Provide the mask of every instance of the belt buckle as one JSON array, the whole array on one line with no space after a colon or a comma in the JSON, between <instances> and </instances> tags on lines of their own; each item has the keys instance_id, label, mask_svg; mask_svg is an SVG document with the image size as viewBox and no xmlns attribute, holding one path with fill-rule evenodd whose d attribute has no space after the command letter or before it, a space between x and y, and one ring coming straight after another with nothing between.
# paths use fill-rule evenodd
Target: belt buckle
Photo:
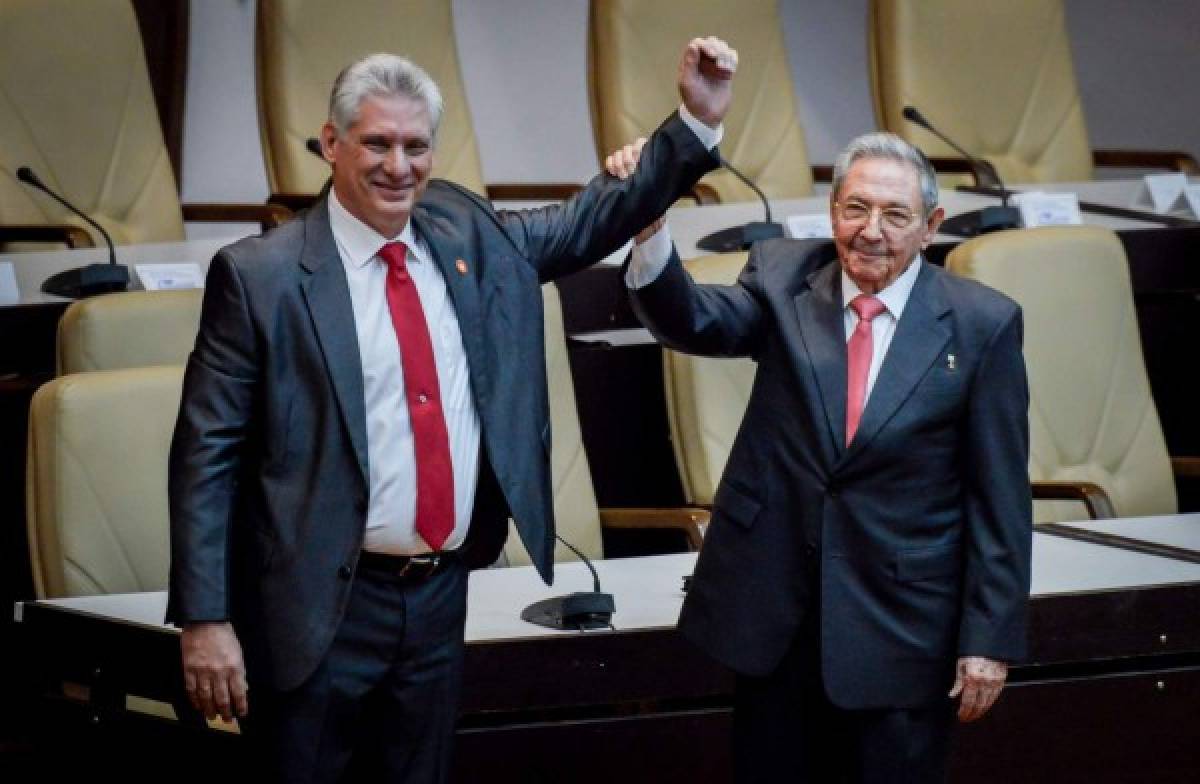
<instances>
[{"instance_id":1,"label":"belt buckle","mask_svg":"<svg viewBox=\"0 0 1200 784\"><path fill-rule=\"evenodd\" d=\"M397 572L397 577L401 578L424 579L430 577L436 570L440 562L440 557L436 554L423 554L409 557L407 561Z\"/></svg>"}]
</instances>

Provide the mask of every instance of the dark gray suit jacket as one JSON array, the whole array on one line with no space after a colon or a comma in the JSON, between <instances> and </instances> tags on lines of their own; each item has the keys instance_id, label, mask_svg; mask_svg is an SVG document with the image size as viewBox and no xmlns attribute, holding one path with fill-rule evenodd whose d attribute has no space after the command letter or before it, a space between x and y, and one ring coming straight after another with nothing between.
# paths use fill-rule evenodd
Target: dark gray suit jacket
<instances>
[{"instance_id":1,"label":"dark gray suit jacket","mask_svg":"<svg viewBox=\"0 0 1200 784\"><path fill-rule=\"evenodd\" d=\"M170 464L172 555L168 620L176 622L232 620L242 642L251 678L267 678L282 690L302 683L323 656L342 617L363 538L369 490L362 371L348 286L331 231L326 203L278 229L222 248L210 266L198 339L188 364ZM599 176L566 205L522 212L494 212L486 201L450 183L433 181L412 214L413 226L428 244L446 280L460 325L482 432L480 481L465 556L470 566L489 563L499 554L510 514L541 575L551 580L554 528L549 456L550 430L544 359L541 283L575 271L604 257L661 213L717 162L679 118L673 116L649 139L636 175L626 182Z\"/></svg>"},{"instance_id":2,"label":"dark gray suit jacket","mask_svg":"<svg viewBox=\"0 0 1200 784\"><path fill-rule=\"evenodd\" d=\"M716 356L753 356L758 364L751 398L715 498L713 517L679 624L682 632L716 658L745 674L771 673L794 641L805 613L819 612L822 675L830 699L846 708L907 707L942 699L951 686L955 656L972 654L1011 661L1024 655L1032 524L1028 473L1027 387L1021 348L1022 324L1019 306L991 289L923 263L852 444L844 444L847 363L839 264L829 242L779 240L757 244L736 286L697 286L675 258L656 282L631 294L639 317L664 344L681 351Z\"/></svg>"}]
</instances>

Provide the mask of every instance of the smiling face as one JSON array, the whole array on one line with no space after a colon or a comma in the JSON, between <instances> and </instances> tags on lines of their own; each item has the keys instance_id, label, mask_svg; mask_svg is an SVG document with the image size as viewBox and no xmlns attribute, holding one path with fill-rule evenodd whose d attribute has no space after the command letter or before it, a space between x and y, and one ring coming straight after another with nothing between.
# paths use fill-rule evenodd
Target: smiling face
<instances>
[{"instance_id":1,"label":"smiling face","mask_svg":"<svg viewBox=\"0 0 1200 784\"><path fill-rule=\"evenodd\" d=\"M875 294L888 286L907 269L917 255L933 239L945 213L940 207L925 218L918 172L907 163L887 158L860 158L848 169L831 206L834 239L842 268L864 293Z\"/></svg>"},{"instance_id":2,"label":"smiling face","mask_svg":"<svg viewBox=\"0 0 1200 784\"><path fill-rule=\"evenodd\" d=\"M340 136L332 123L326 123L321 136L323 156L333 165L333 182L339 201L352 214L383 236L389 238L397 236L407 223L413 207L426 188L433 164L433 129L429 111L421 101L401 96L368 95L360 102L356 120Z\"/></svg>"}]
</instances>

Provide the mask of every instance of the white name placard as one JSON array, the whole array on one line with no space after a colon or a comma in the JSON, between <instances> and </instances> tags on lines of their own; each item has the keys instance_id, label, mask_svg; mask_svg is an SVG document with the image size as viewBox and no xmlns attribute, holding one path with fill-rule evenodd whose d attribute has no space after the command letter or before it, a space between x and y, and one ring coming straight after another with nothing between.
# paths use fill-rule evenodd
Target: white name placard
<instances>
[{"instance_id":1,"label":"white name placard","mask_svg":"<svg viewBox=\"0 0 1200 784\"><path fill-rule=\"evenodd\" d=\"M1041 226L1074 225L1083 223L1077 195L1072 193L1023 192L1013 196L1012 200L1019 208L1022 219L1022 225L1027 229Z\"/></svg>"},{"instance_id":2,"label":"white name placard","mask_svg":"<svg viewBox=\"0 0 1200 784\"><path fill-rule=\"evenodd\" d=\"M135 270L145 290L166 290L203 288L204 282L204 277L198 264L194 263L166 263L162 264L143 264L135 265Z\"/></svg>"},{"instance_id":3,"label":"white name placard","mask_svg":"<svg viewBox=\"0 0 1200 784\"><path fill-rule=\"evenodd\" d=\"M20 301L20 297L15 276L15 271L12 262L0 262L0 304L14 304Z\"/></svg>"},{"instance_id":4,"label":"white name placard","mask_svg":"<svg viewBox=\"0 0 1200 784\"><path fill-rule=\"evenodd\" d=\"M1188 185L1184 191L1184 198L1191 216L1195 218L1200 218L1200 185Z\"/></svg>"},{"instance_id":5,"label":"white name placard","mask_svg":"<svg viewBox=\"0 0 1200 784\"><path fill-rule=\"evenodd\" d=\"M1165 213L1185 207L1183 195L1188 185L1186 174L1181 173L1169 173L1165 174L1144 175L1142 184L1135 196L1134 206L1143 209L1149 209L1159 213Z\"/></svg>"},{"instance_id":6,"label":"white name placard","mask_svg":"<svg viewBox=\"0 0 1200 784\"><path fill-rule=\"evenodd\" d=\"M816 238L833 238L831 220L828 214L808 214L787 216L786 225L788 236L795 239Z\"/></svg>"}]
</instances>

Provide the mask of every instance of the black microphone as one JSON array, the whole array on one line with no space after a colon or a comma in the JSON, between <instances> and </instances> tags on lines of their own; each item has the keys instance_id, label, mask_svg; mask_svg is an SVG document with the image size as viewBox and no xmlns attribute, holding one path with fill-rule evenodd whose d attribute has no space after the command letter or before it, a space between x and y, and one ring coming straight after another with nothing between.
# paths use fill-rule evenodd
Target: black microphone
<instances>
[{"instance_id":1,"label":"black microphone","mask_svg":"<svg viewBox=\"0 0 1200 784\"><path fill-rule=\"evenodd\" d=\"M311 153L324 161L325 159L320 141L316 137L311 137L306 140L305 145L306 149Z\"/></svg>"},{"instance_id":2,"label":"black microphone","mask_svg":"<svg viewBox=\"0 0 1200 784\"><path fill-rule=\"evenodd\" d=\"M716 231L701 238L696 244L699 249L714 253L729 252L747 249L756 241L775 238L784 236L783 225L773 221L769 203L766 196L753 181L731 165L729 161L721 157L720 161L723 167L728 170L749 187L762 201L765 213L765 221L749 223Z\"/></svg>"},{"instance_id":3,"label":"black microphone","mask_svg":"<svg viewBox=\"0 0 1200 784\"><path fill-rule=\"evenodd\" d=\"M936 128L915 107L907 106L901 111L904 118L933 134L950 146L972 164L980 184L985 187L1000 189L1001 206L990 206L947 218L939 228L940 232L957 236L970 237L989 232L1020 227L1021 223L1019 210L1008 205L1009 192L1004 186L997 170L990 162L972 155Z\"/></svg>"},{"instance_id":4,"label":"black microphone","mask_svg":"<svg viewBox=\"0 0 1200 784\"><path fill-rule=\"evenodd\" d=\"M43 282L41 290L46 293L72 298L80 298L108 292L127 290L129 280L128 268L117 264L114 244L108 232L97 222L52 190L27 166L17 168L16 176L18 180L45 193L99 231L107 244L109 255L109 263L96 263L63 271L49 277Z\"/></svg>"},{"instance_id":5,"label":"black microphone","mask_svg":"<svg viewBox=\"0 0 1200 784\"><path fill-rule=\"evenodd\" d=\"M573 593L541 600L530 605L522 611L521 618L528 622L550 628L564 630L580 630L611 627L611 617L615 610L615 603L611 594L601 592L599 576L589 558L556 533L556 538L581 559L593 577L593 591Z\"/></svg>"}]
</instances>

